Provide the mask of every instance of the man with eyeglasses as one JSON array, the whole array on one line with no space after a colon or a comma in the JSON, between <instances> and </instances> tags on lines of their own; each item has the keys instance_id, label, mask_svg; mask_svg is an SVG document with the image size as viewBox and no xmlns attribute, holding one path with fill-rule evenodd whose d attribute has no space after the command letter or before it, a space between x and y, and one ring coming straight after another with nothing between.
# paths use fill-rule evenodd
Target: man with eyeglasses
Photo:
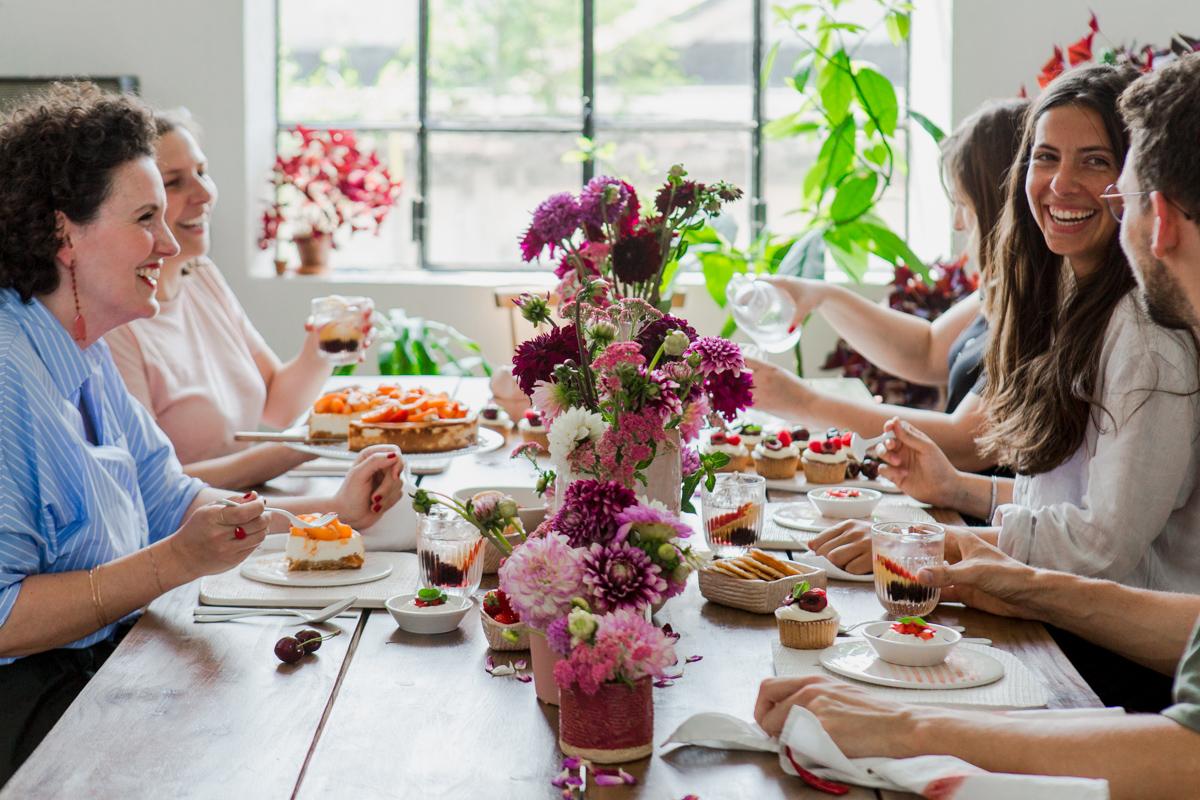
<instances>
[{"instance_id":1,"label":"man with eyeglasses","mask_svg":"<svg viewBox=\"0 0 1200 800\"><path fill-rule=\"evenodd\" d=\"M1051 622L1110 650L1166 674L1175 673L1174 704L1159 715L1139 714L1117 719L1037 720L884 702L843 682L821 677L764 680L755 709L755 718L766 731L777 736L793 706L802 705L814 714L847 755L906 757L935 753L954 755L990 771L1107 778L1112 797L1197 798L1200 788L1200 596L1153 591L1027 566L969 533L956 533L962 561L919 571L919 581L944 588L942 596L993 613ZM1119 106L1131 133L1131 145L1120 180L1102 195L1121 225L1121 240L1152 316L1168 326L1184 321L1200 334L1200 52L1182 58L1130 85Z\"/></svg>"}]
</instances>

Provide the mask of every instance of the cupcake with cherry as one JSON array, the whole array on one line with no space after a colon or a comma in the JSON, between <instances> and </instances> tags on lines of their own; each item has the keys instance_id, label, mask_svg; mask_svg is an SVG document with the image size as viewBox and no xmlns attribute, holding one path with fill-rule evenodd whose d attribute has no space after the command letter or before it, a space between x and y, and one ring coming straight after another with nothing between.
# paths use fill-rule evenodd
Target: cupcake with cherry
<instances>
[{"instance_id":1,"label":"cupcake with cherry","mask_svg":"<svg viewBox=\"0 0 1200 800\"><path fill-rule=\"evenodd\" d=\"M713 432L707 441L703 442L701 446L701 452L705 454L722 453L729 457L729 462L716 471L721 472L737 472L749 470L753 463L749 451L739 434L718 430Z\"/></svg>"},{"instance_id":2,"label":"cupcake with cherry","mask_svg":"<svg viewBox=\"0 0 1200 800\"><path fill-rule=\"evenodd\" d=\"M513 427L512 420L500 406L493 402L489 402L479 411L479 424L506 437Z\"/></svg>"},{"instance_id":3,"label":"cupcake with cherry","mask_svg":"<svg viewBox=\"0 0 1200 800\"><path fill-rule=\"evenodd\" d=\"M768 479L790 479L795 476L800 462L800 447L793 441L790 431L784 430L774 434L766 436L754 448L752 454L755 468L759 475Z\"/></svg>"},{"instance_id":4,"label":"cupcake with cherry","mask_svg":"<svg viewBox=\"0 0 1200 800\"><path fill-rule=\"evenodd\" d=\"M830 430L825 439L813 438L809 440L802 456L803 468L807 482L817 484L836 484L845 480L850 459L849 447L852 434L841 434L834 430Z\"/></svg>"},{"instance_id":5,"label":"cupcake with cherry","mask_svg":"<svg viewBox=\"0 0 1200 800\"><path fill-rule=\"evenodd\" d=\"M549 448L548 429L540 413L531 408L525 411L523 416L518 422L517 428L523 441L528 442L534 442L548 449Z\"/></svg>"},{"instance_id":6,"label":"cupcake with cherry","mask_svg":"<svg viewBox=\"0 0 1200 800\"><path fill-rule=\"evenodd\" d=\"M837 635L839 624L839 615L829 604L825 589L811 588L807 580L794 585L791 593L775 611L781 642L784 646L795 649L822 649L832 646Z\"/></svg>"},{"instance_id":7,"label":"cupcake with cherry","mask_svg":"<svg viewBox=\"0 0 1200 800\"><path fill-rule=\"evenodd\" d=\"M767 435L763 428L760 424L748 422L743 422L733 426L733 432L741 438L742 442L748 450L752 451L759 443L765 439Z\"/></svg>"}]
</instances>

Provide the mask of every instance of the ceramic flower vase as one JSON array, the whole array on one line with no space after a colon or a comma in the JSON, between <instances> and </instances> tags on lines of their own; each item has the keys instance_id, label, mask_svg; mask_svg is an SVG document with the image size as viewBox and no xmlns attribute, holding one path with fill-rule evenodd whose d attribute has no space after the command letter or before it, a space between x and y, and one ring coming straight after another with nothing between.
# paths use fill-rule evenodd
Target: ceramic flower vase
<instances>
[{"instance_id":1,"label":"ceramic flower vase","mask_svg":"<svg viewBox=\"0 0 1200 800\"><path fill-rule=\"evenodd\" d=\"M629 684L618 682L602 684L595 694L589 695L575 687L560 689L559 734L559 747L565 755L583 758L596 763L608 764L628 762L649 756L653 748L653 708L651 679L646 677Z\"/></svg>"},{"instance_id":2,"label":"ceramic flower vase","mask_svg":"<svg viewBox=\"0 0 1200 800\"><path fill-rule=\"evenodd\" d=\"M332 236L323 234L294 239L300 258L300 265L297 271L301 274L320 274L326 272L329 268L330 253L332 245Z\"/></svg>"},{"instance_id":3,"label":"ceramic flower vase","mask_svg":"<svg viewBox=\"0 0 1200 800\"><path fill-rule=\"evenodd\" d=\"M643 471L647 481L644 485L635 478L629 487L638 495L663 503L672 513L679 514L681 505L682 473L681 447L678 431L669 431L667 439L659 444L654 461ZM560 507L568 486L575 480L592 478L588 475L578 475L568 470L560 470L555 481L554 497L550 504L550 513L555 513Z\"/></svg>"},{"instance_id":4,"label":"ceramic flower vase","mask_svg":"<svg viewBox=\"0 0 1200 800\"><path fill-rule=\"evenodd\" d=\"M539 701L552 705L560 705L560 691L553 674L554 666L562 657L550 649L545 634L539 631L530 630L529 645L534 682L535 693Z\"/></svg>"}]
</instances>

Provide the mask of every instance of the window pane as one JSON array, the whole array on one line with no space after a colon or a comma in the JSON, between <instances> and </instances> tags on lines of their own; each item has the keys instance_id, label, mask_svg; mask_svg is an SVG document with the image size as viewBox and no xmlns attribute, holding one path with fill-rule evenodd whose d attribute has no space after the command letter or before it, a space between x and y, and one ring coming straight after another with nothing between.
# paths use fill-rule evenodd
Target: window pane
<instances>
[{"instance_id":1,"label":"window pane","mask_svg":"<svg viewBox=\"0 0 1200 800\"><path fill-rule=\"evenodd\" d=\"M561 155L576 148L575 137L563 134L524 134L430 133L430 186L428 234L428 259L438 267L482 268L501 266L514 267L520 263L519 240L536 205L555 192L579 190L582 171L578 163L564 163Z\"/></svg>"},{"instance_id":2,"label":"window pane","mask_svg":"<svg viewBox=\"0 0 1200 800\"><path fill-rule=\"evenodd\" d=\"M752 118L752 56L753 16L751 6L746 0L681 0L650 2L635 0L596 0L596 111L598 119L645 120L697 119L745 122Z\"/></svg>"},{"instance_id":3,"label":"window pane","mask_svg":"<svg viewBox=\"0 0 1200 800\"><path fill-rule=\"evenodd\" d=\"M336 247L331 256L331 265L337 269L356 270L418 269L417 249L412 234L412 202L417 193L416 135L404 132L358 131L356 135L362 150L377 153L393 178L402 182L402 190L376 236L372 232L338 233L335 238ZM281 255L295 262L294 247L287 241L290 234L285 225L281 230ZM291 153L292 137L288 132L281 132L278 146L281 153Z\"/></svg>"},{"instance_id":4,"label":"window pane","mask_svg":"<svg viewBox=\"0 0 1200 800\"><path fill-rule=\"evenodd\" d=\"M430 115L435 118L482 122L537 118L578 125L580 116L582 37L582 14L580 0L438 0L430 5L430 43L429 47Z\"/></svg>"},{"instance_id":5,"label":"window pane","mask_svg":"<svg viewBox=\"0 0 1200 800\"><path fill-rule=\"evenodd\" d=\"M724 180L741 188L747 194L742 199L725 207L726 221L737 224L737 240L743 243L749 240L749 167L750 133L701 131L674 133L676 132L599 132L597 140L601 148L601 156L596 165L596 174L611 174L627 180L635 186L644 209L651 206L656 192L664 182L668 170L674 163L681 163L688 172L689 179L705 182Z\"/></svg>"},{"instance_id":6,"label":"window pane","mask_svg":"<svg viewBox=\"0 0 1200 800\"><path fill-rule=\"evenodd\" d=\"M280 39L279 114L283 121L397 122L416 119L417 109L417 0L359 0L343 5L331 4L325 0L279 0Z\"/></svg>"}]
</instances>

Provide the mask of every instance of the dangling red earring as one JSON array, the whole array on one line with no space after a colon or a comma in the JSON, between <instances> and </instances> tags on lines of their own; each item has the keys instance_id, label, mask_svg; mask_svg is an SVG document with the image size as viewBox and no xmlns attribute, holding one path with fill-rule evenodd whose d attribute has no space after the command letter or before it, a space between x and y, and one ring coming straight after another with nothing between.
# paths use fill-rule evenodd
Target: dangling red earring
<instances>
[{"instance_id":1,"label":"dangling red earring","mask_svg":"<svg viewBox=\"0 0 1200 800\"><path fill-rule=\"evenodd\" d=\"M72 330L72 336L75 341L82 342L87 339L86 324L84 319L81 313L76 284L74 263L69 266L71 278L72 290L76 314L73 321Z\"/></svg>"}]
</instances>

